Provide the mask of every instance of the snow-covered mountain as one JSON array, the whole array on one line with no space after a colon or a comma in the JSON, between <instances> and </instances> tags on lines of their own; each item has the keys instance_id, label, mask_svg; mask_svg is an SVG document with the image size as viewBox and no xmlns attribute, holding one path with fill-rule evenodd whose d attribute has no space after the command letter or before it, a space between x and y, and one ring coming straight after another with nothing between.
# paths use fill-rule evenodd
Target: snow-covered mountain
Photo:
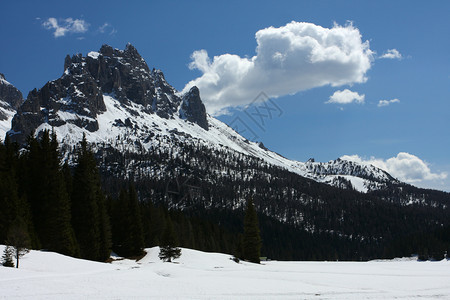
<instances>
[{"instance_id":1,"label":"snow-covered mountain","mask_svg":"<svg viewBox=\"0 0 450 300\"><path fill-rule=\"evenodd\" d=\"M0 135L3 139L6 133L11 127L11 121L13 117L17 110L23 102L23 98L21 92L5 79L5 76L0 72Z\"/></svg>"},{"instance_id":2,"label":"snow-covered mountain","mask_svg":"<svg viewBox=\"0 0 450 300\"><path fill-rule=\"evenodd\" d=\"M195 86L187 93L182 95L166 82L163 74L160 70L150 69L144 60L132 45L128 44L124 50L115 49L104 44L98 52L91 52L84 56L78 54L71 57L67 56L64 63L64 72L60 78L49 82L40 89L31 91L26 101L19 109L12 122L12 127L8 134L14 140L22 144L30 133L38 134L45 129L54 130L64 145L73 145L79 142L85 133L89 142L100 148L107 146L122 151L141 153L157 147L164 147L175 151L184 145L202 145L214 151L223 151L234 155L238 153L258 158L270 165L276 166L316 181L343 188L351 188L364 192L380 189L398 181L384 171L373 166L360 164L340 159L324 163L313 161L301 162L290 160L265 148L261 144L249 141L222 122L208 115L201 100L199 91Z\"/></svg>"},{"instance_id":3,"label":"snow-covered mountain","mask_svg":"<svg viewBox=\"0 0 450 300\"><path fill-rule=\"evenodd\" d=\"M160 70L150 69L134 47L129 43L123 51L104 44L99 51L65 58L64 71L60 78L47 82L40 90L35 89L29 93L26 101L20 106L11 123L12 127L8 134L13 141L24 144L30 134L38 135L44 130L55 130L65 159L70 163L74 161L77 146L84 134L97 156L105 193L117 195L123 185L133 181L141 201L162 204L170 209L183 210L189 214L212 218L218 223L234 227L248 197L253 197L258 212L264 216L261 222L268 240L296 236L295 241L283 241L296 248L302 247L298 242L324 240L333 245L343 243L355 248L363 247L366 255L375 255L372 250L396 236L416 233L418 229L430 231L449 224L450 194L438 191L420 189L400 182L384 171L371 165L340 159L322 163L312 160L302 162L291 160L269 150L260 143L251 142L222 122L207 114L196 86L184 94L177 91L167 82Z\"/></svg>"}]
</instances>

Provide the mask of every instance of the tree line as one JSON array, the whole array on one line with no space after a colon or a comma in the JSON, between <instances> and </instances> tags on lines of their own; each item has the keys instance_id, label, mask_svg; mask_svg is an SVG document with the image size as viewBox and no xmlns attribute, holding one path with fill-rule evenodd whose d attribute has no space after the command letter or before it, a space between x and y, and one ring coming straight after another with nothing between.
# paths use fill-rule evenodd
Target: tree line
<instances>
[{"instance_id":1,"label":"tree line","mask_svg":"<svg viewBox=\"0 0 450 300\"><path fill-rule=\"evenodd\" d=\"M8 138L0 146L0 243L9 244L20 235L23 248L44 249L75 257L105 262L110 256L111 250L124 257L138 257L143 255L143 248L161 245L169 250L168 246L182 246L199 250L232 253L242 257L241 245L242 234L230 232L212 221L196 216L190 216L176 210L170 210L162 204L156 205L149 199L140 199L133 182L129 181L122 182L118 194L106 194L102 188L100 175L95 156L84 137L75 150L75 158L71 167L61 156L56 135L48 131L44 131L39 138L30 136L24 149L20 150L17 144L11 143ZM169 257L177 257L172 252Z\"/></svg>"},{"instance_id":2,"label":"tree line","mask_svg":"<svg viewBox=\"0 0 450 300\"><path fill-rule=\"evenodd\" d=\"M282 169L269 166L256 158L248 158L240 154L233 156L219 150L209 150L201 146L184 145L184 150L175 155L164 148L153 148L144 154L118 153L112 148L94 151L84 138L74 149L60 149L55 134L45 131L38 138L30 137L25 148L21 149L7 139L0 146L0 243L6 244L13 232L22 232L26 243L33 249L45 249L77 257L101 261L107 260L111 249L120 256L140 257L143 248L166 244L167 240L181 247L232 254L250 260L245 254L243 225L246 206L241 200L252 196L260 231L260 255L274 259L287 260L366 260L374 258L402 256L416 253L425 258L441 258L450 248L448 209L417 205L404 206L395 199L404 195L361 194L351 190L342 190L314 182ZM201 192L197 195L176 188L188 179L188 184L199 188ZM436 193L434 202L444 204L448 202L442 193ZM131 170L136 173L126 176L125 170ZM169 234L167 228L173 228L174 234ZM181 178L180 174L191 174Z\"/></svg>"}]
</instances>

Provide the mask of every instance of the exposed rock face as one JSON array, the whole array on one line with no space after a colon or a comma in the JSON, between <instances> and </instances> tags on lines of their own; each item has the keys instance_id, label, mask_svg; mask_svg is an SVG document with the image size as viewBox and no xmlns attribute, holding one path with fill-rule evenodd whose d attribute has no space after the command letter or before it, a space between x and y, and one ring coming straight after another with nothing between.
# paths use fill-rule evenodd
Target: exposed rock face
<instances>
[{"instance_id":1,"label":"exposed rock face","mask_svg":"<svg viewBox=\"0 0 450 300\"><path fill-rule=\"evenodd\" d=\"M47 123L53 127L61 126L69 122L86 129L92 132L98 129L98 124L95 119L97 114L106 110L101 90L96 81L86 68L86 63L80 54L71 58L71 63L60 79L48 82L39 90L35 89L28 94L27 101L22 105L13 119L12 124L12 130L8 133L12 139L22 144L28 135L33 133L43 123Z\"/></svg>"},{"instance_id":2,"label":"exposed rock face","mask_svg":"<svg viewBox=\"0 0 450 300\"><path fill-rule=\"evenodd\" d=\"M22 105L23 101L23 97L21 92L10 83L6 80L4 75L0 73L0 139L4 139L7 131L11 129L11 121L18 108Z\"/></svg>"},{"instance_id":3,"label":"exposed rock face","mask_svg":"<svg viewBox=\"0 0 450 300\"><path fill-rule=\"evenodd\" d=\"M183 96L182 102L180 110L180 117L187 119L189 121L197 124L206 130L208 130L208 124L205 107L201 100L198 88L194 86L190 90L190 91Z\"/></svg>"},{"instance_id":4,"label":"exposed rock face","mask_svg":"<svg viewBox=\"0 0 450 300\"><path fill-rule=\"evenodd\" d=\"M0 108L10 110L16 111L22 104L24 100L22 94L19 90L6 80L5 76L0 72ZM6 113L0 110L0 120L6 120L7 118Z\"/></svg>"},{"instance_id":5,"label":"exposed rock face","mask_svg":"<svg viewBox=\"0 0 450 300\"><path fill-rule=\"evenodd\" d=\"M104 44L98 52L90 52L84 57L80 54L66 57L64 61L64 74L58 79L47 83L41 89L30 92L25 103L19 110L12 122L12 130L8 133L13 140L23 143L28 135L34 132L41 124L45 123L52 127L58 127L70 123L92 132L98 131L99 127L97 116L106 111L103 95L108 95L116 99L134 115L139 115L139 111L133 107L133 103L140 105L140 110L149 113L155 113L159 116L168 119L177 114L182 100L177 94L176 90L166 82L163 73L159 70L150 70L145 61L131 44L127 44L125 50L114 49L110 46ZM192 104L185 106L188 120L197 123L204 128L208 128L205 109L199 97L198 90L187 101ZM194 111L199 108L199 112Z\"/></svg>"}]
</instances>

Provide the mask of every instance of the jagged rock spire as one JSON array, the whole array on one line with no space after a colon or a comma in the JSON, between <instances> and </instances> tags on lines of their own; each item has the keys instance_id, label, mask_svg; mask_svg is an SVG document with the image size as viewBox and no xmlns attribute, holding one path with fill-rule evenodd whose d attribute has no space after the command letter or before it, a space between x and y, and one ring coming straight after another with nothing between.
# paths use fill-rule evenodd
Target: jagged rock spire
<instances>
[{"instance_id":1,"label":"jagged rock spire","mask_svg":"<svg viewBox=\"0 0 450 300\"><path fill-rule=\"evenodd\" d=\"M59 127L69 123L87 131L94 132L99 130L98 115L106 111L106 107L103 96L107 95L119 101L120 105L136 116L141 112L149 113L155 113L160 117L168 119L178 117L182 112L187 120L197 124L207 130L208 126L205 107L201 101L198 89L194 88L181 99L176 90L166 82L163 72L155 69L151 70L133 45L128 43L124 50L115 49L108 45L102 45L98 52L90 52L85 56L78 54L72 56L66 55L64 62L64 72L60 78L49 82L40 89L30 92L26 102L17 113L12 122L12 129L9 134L13 140L23 143L28 135L32 133L44 123L51 127Z\"/></svg>"},{"instance_id":2,"label":"jagged rock spire","mask_svg":"<svg viewBox=\"0 0 450 300\"><path fill-rule=\"evenodd\" d=\"M206 111L205 107L200 98L200 93L198 88L194 85L183 97L182 102L180 110L180 117L197 124L206 130L208 130L208 123L207 118Z\"/></svg>"}]
</instances>

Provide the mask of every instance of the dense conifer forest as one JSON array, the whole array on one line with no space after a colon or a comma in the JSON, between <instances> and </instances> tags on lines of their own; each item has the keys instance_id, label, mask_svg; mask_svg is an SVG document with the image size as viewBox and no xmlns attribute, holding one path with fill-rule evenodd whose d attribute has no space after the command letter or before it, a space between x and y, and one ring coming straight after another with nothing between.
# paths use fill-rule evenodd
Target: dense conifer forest
<instances>
[{"instance_id":1,"label":"dense conifer forest","mask_svg":"<svg viewBox=\"0 0 450 300\"><path fill-rule=\"evenodd\" d=\"M448 193L418 189L403 185L403 195L385 191L362 194L355 191L335 188L309 180L280 168L273 167L256 158L235 153L216 151L191 144L182 145L175 151L156 147L144 153L119 153L112 148L97 151L83 139L75 149L60 149L55 134L45 131L39 138L29 137L25 148L21 149L7 139L0 146L0 243L7 244L8 232L18 224L25 229L32 249L42 249L93 260L106 261L111 250L124 257L140 257L143 248L162 245L167 237L167 228L172 227L177 246L201 250L227 253L245 258L244 221L245 199L252 196L257 213L261 242L261 256L282 260L364 260L418 254L424 259L440 259L450 252L450 226ZM403 204L409 188L411 193L426 193L432 197L430 203L407 205Z\"/></svg>"}]
</instances>

